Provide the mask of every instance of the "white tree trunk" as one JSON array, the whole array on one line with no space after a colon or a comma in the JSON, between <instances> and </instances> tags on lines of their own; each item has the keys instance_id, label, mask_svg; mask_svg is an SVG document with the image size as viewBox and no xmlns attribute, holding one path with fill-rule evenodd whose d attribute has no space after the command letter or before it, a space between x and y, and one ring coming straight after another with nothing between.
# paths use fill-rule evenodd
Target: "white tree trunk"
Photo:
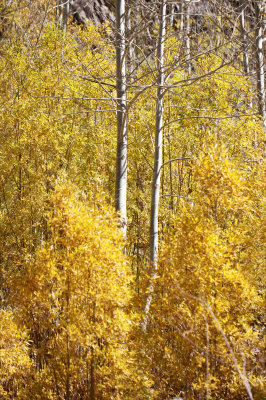
<instances>
[{"instance_id":1,"label":"white tree trunk","mask_svg":"<svg viewBox=\"0 0 266 400\"><path fill-rule=\"evenodd\" d=\"M174 27L174 15L175 5L173 2L171 5L170 3L169 14L169 23L171 27Z\"/></svg>"},{"instance_id":2,"label":"white tree trunk","mask_svg":"<svg viewBox=\"0 0 266 400\"><path fill-rule=\"evenodd\" d=\"M150 259L153 264L157 264L158 252L158 220L159 204L160 184L160 180L162 164L162 143L163 107L164 63L164 46L165 36L166 14L166 1L162 0L161 4L160 19L160 29L158 42L157 55L158 74L157 89L156 119L155 138L155 147L154 164L152 190L151 208L150 225Z\"/></svg>"},{"instance_id":3,"label":"white tree trunk","mask_svg":"<svg viewBox=\"0 0 266 400\"><path fill-rule=\"evenodd\" d=\"M263 39L264 17L265 7L260 0L255 4L256 22L256 47L257 69L257 75L258 97L258 103L259 112L262 117L264 127L266 130L266 108L265 85L265 79L264 64L263 43Z\"/></svg>"},{"instance_id":4,"label":"white tree trunk","mask_svg":"<svg viewBox=\"0 0 266 400\"><path fill-rule=\"evenodd\" d=\"M182 1L180 4L180 32L182 36L184 29L184 6Z\"/></svg>"},{"instance_id":5,"label":"white tree trunk","mask_svg":"<svg viewBox=\"0 0 266 400\"><path fill-rule=\"evenodd\" d=\"M127 103L126 88L126 77L125 36L125 0L116 0L116 69L117 91L117 148L116 171L116 188L115 192L116 210L119 212L121 220L121 229L124 236L126 238L127 218L126 208L127 202L127 122L126 107Z\"/></svg>"},{"instance_id":6,"label":"white tree trunk","mask_svg":"<svg viewBox=\"0 0 266 400\"><path fill-rule=\"evenodd\" d=\"M166 0L161 0L160 19L160 26L157 51L157 65L158 71L157 92L156 115L155 142L154 168L153 171L152 195L151 202L150 229L150 260L154 270L152 278L155 278L157 272L158 256L158 220L159 208L160 186L160 180L162 164L162 144L163 138L162 134L163 118L163 114L164 70L164 47L166 23ZM145 314L143 324L143 329L145 332L148 319L148 315L152 298L153 289L153 282L151 282L148 291L148 295L144 312Z\"/></svg>"},{"instance_id":7,"label":"white tree trunk","mask_svg":"<svg viewBox=\"0 0 266 400\"><path fill-rule=\"evenodd\" d=\"M126 11L126 27L127 31L126 32L126 36L127 40L126 45L128 49L127 52L127 83L130 84L133 80L132 71L133 73L134 67L135 53L134 49L134 45L132 35L132 28L131 24L132 12L132 1L128 1Z\"/></svg>"},{"instance_id":8,"label":"white tree trunk","mask_svg":"<svg viewBox=\"0 0 266 400\"><path fill-rule=\"evenodd\" d=\"M187 69L189 74L191 74L192 66L191 68L191 63L190 58L191 60L190 41L190 7L188 3L185 7L185 39L186 53L186 57L188 64Z\"/></svg>"},{"instance_id":9,"label":"white tree trunk","mask_svg":"<svg viewBox=\"0 0 266 400\"><path fill-rule=\"evenodd\" d=\"M247 48L247 38L245 26L245 0L242 0L241 7L240 21L242 38L243 50L243 58L244 70L247 76L250 72L249 66L249 62Z\"/></svg>"}]
</instances>

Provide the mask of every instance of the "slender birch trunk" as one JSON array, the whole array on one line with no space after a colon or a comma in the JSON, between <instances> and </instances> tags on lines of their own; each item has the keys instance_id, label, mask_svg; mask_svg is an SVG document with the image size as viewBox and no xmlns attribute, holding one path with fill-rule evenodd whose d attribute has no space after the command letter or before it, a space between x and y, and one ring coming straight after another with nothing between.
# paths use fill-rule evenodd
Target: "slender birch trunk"
<instances>
[{"instance_id":1,"label":"slender birch trunk","mask_svg":"<svg viewBox=\"0 0 266 400\"><path fill-rule=\"evenodd\" d=\"M166 0L161 0L160 17L160 25L158 42L157 53L158 78L157 85L156 123L155 134L155 149L154 164L152 190L151 206L150 223L150 260L154 270L152 278L156 277L158 262L158 218L159 208L160 186L160 182L162 163L162 143L163 139L162 135L163 117L163 95L164 87L163 89L164 81L164 47L166 24ZM145 307L145 314L143 324L143 330L146 330L148 319L148 315L152 298L152 294L154 289L152 281L148 290L148 296Z\"/></svg>"},{"instance_id":2,"label":"slender birch trunk","mask_svg":"<svg viewBox=\"0 0 266 400\"><path fill-rule=\"evenodd\" d=\"M159 203L160 181L162 162L162 136L163 114L163 96L164 74L164 49L165 31L166 9L166 0L161 0L160 23L160 28L158 45L157 56L158 73L157 92L156 117L155 140L155 150L154 165L152 189L151 209L150 224L150 259L153 264L157 264L158 254L158 219Z\"/></svg>"},{"instance_id":3,"label":"slender birch trunk","mask_svg":"<svg viewBox=\"0 0 266 400\"><path fill-rule=\"evenodd\" d=\"M125 9L125 0L116 0L116 69L117 91L117 148L116 171L116 187L115 192L116 210L119 212L121 220L121 229L124 236L126 238L127 218L126 210L127 192L127 125L126 104L127 100L126 93L126 77L125 36L125 20L126 16Z\"/></svg>"},{"instance_id":4,"label":"slender birch trunk","mask_svg":"<svg viewBox=\"0 0 266 400\"><path fill-rule=\"evenodd\" d=\"M187 69L189 74L191 74L192 67L191 64L190 57L191 59L190 42L190 7L188 3L185 7L185 39L186 53L186 57L188 64Z\"/></svg>"},{"instance_id":5,"label":"slender birch trunk","mask_svg":"<svg viewBox=\"0 0 266 400\"><path fill-rule=\"evenodd\" d=\"M172 164L170 161L169 165L170 181L170 208L172 212L174 209L173 189L173 187ZM172 158L171 151L171 138L169 138L168 141L168 148L169 160L173 159Z\"/></svg>"},{"instance_id":6,"label":"slender birch trunk","mask_svg":"<svg viewBox=\"0 0 266 400\"><path fill-rule=\"evenodd\" d=\"M175 5L173 2L171 5L170 3L169 16L169 23L171 27L174 27L174 17Z\"/></svg>"},{"instance_id":7,"label":"slender birch trunk","mask_svg":"<svg viewBox=\"0 0 266 400\"><path fill-rule=\"evenodd\" d=\"M180 4L180 32L181 36L183 34L184 26L184 6L182 1Z\"/></svg>"},{"instance_id":8,"label":"slender birch trunk","mask_svg":"<svg viewBox=\"0 0 266 400\"><path fill-rule=\"evenodd\" d=\"M257 2L255 5L256 32L256 48L257 70L257 77L258 99L258 104L259 112L262 117L264 127L266 130L266 107L265 84L265 76L264 65L263 44L263 40L264 16L265 6L263 6L262 2Z\"/></svg>"},{"instance_id":9,"label":"slender birch trunk","mask_svg":"<svg viewBox=\"0 0 266 400\"><path fill-rule=\"evenodd\" d=\"M246 75L249 75L250 72L248 55L247 48L247 38L245 26L245 0L242 0L241 6L240 21L241 30L243 49L243 58L244 70Z\"/></svg>"},{"instance_id":10,"label":"slender birch trunk","mask_svg":"<svg viewBox=\"0 0 266 400\"><path fill-rule=\"evenodd\" d=\"M131 23L132 13L132 1L128 1L128 3L126 9L126 35L127 41L126 45L128 49L127 52L127 82L128 84L132 83L133 79L132 73L134 69L134 64L135 56L134 45L132 37L132 27Z\"/></svg>"}]
</instances>

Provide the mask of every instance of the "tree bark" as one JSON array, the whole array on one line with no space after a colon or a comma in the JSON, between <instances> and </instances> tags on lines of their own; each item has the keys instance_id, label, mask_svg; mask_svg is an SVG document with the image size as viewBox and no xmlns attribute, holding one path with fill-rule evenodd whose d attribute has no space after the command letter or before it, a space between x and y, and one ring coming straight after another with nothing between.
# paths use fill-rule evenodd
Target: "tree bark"
<instances>
[{"instance_id":1,"label":"tree bark","mask_svg":"<svg viewBox=\"0 0 266 400\"><path fill-rule=\"evenodd\" d=\"M182 36L184 29L184 6L182 1L180 4L180 33Z\"/></svg>"},{"instance_id":2,"label":"tree bark","mask_svg":"<svg viewBox=\"0 0 266 400\"><path fill-rule=\"evenodd\" d=\"M171 5L170 3L169 12L169 23L171 27L174 27L174 17L175 5L173 2Z\"/></svg>"},{"instance_id":3,"label":"tree bark","mask_svg":"<svg viewBox=\"0 0 266 400\"><path fill-rule=\"evenodd\" d=\"M116 69L117 91L117 148L116 171L116 188L115 192L116 210L120 214L121 228L124 237L126 237L127 221L126 205L127 201L127 120L126 107L127 103L126 88L126 63L125 48L126 50L125 41L125 0L116 0Z\"/></svg>"},{"instance_id":4,"label":"tree bark","mask_svg":"<svg viewBox=\"0 0 266 400\"><path fill-rule=\"evenodd\" d=\"M130 84L133 80L132 71L133 73L134 67L134 62L135 56L133 40L132 35L132 28L131 24L132 12L132 1L128 1L128 3L126 9L126 34L127 44L126 42L127 50L127 83Z\"/></svg>"},{"instance_id":5,"label":"tree bark","mask_svg":"<svg viewBox=\"0 0 266 400\"><path fill-rule=\"evenodd\" d=\"M240 20L241 30L243 49L243 58L244 70L246 75L249 75L250 71L249 66L249 62L247 48L247 38L245 26L245 0L242 0L241 7Z\"/></svg>"},{"instance_id":6,"label":"tree bark","mask_svg":"<svg viewBox=\"0 0 266 400\"><path fill-rule=\"evenodd\" d=\"M190 75L191 73L192 68L190 58L191 60L190 41L190 7L188 3L185 7L185 40L186 52L187 66L187 70Z\"/></svg>"},{"instance_id":7,"label":"tree bark","mask_svg":"<svg viewBox=\"0 0 266 400\"><path fill-rule=\"evenodd\" d=\"M163 97L164 87L163 89L164 81L164 47L166 23L166 0L161 0L160 17L160 25L157 52L157 66L158 70L157 91L156 114L155 143L154 168L153 171L152 194L151 203L150 226L150 261L154 270L152 278L155 278L157 273L158 259L158 220L159 208L160 186L160 182L162 163L162 143L163 139L162 135L163 119ZM153 289L153 282L151 282L148 291L148 295L145 307L145 314L143 324L143 329L145 332L148 319L148 315L152 298Z\"/></svg>"},{"instance_id":8,"label":"tree bark","mask_svg":"<svg viewBox=\"0 0 266 400\"><path fill-rule=\"evenodd\" d=\"M262 2L257 2L255 5L256 30L256 48L257 70L257 77L258 99L258 104L259 112L261 116L263 121L264 128L266 131L266 112L265 81L264 63L263 46L263 36L264 20L263 22L264 14L264 7Z\"/></svg>"},{"instance_id":9,"label":"tree bark","mask_svg":"<svg viewBox=\"0 0 266 400\"><path fill-rule=\"evenodd\" d=\"M156 119L155 138L155 149L154 164L152 190L151 208L150 225L150 260L153 265L157 264L158 252L158 220L159 204L160 182L162 163L162 136L163 114L163 96L164 74L164 49L165 31L166 9L166 1L162 0L161 4L160 19L160 29L158 42L157 55L158 74L157 89Z\"/></svg>"}]
</instances>

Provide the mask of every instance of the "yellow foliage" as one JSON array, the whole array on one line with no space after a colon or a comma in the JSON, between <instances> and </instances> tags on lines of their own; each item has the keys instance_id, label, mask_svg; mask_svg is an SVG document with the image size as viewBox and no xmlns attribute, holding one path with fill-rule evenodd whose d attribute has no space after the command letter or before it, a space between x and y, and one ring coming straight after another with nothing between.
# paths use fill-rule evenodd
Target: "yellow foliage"
<instances>
[{"instance_id":1,"label":"yellow foliage","mask_svg":"<svg viewBox=\"0 0 266 400\"><path fill-rule=\"evenodd\" d=\"M258 247L263 246L263 238L259 233L261 229L261 214L258 210L258 196L262 182L262 174L257 175L260 165L252 173L240 170L235 163L230 160L224 148L210 146L200 153L193 169L193 190L190 203L186 202L179 208L179 213L172 220L171 229L162 252L158 278L155 283L150 325L144 343L145 348L151 359L147 362L151 370L158 368L153 377L160 394L156 398L163 398L170 392L178 394L184 393L193 399L206 391L206 368L209 374L208 387L213 399L228 398L245 398L245 388L237 369L237 363L241 371L244 366L248 377L255 390L261 391L262 367L258 357L263 350L260 333L263 301L261 294L261 266L263 259ZM235 356L234 360L222 333L227 337ZM210 308L219 322L222 332L213 317L209 310ZM155 349L151 344L157 342L160 337L160 344ZM252 376L252 370L257 372L257 377ZM206 357L207 352L209 361L206 367Z\"/></svg>"},{"instance_id":2,"label":"yellow foliage","mask_svg":"<svg viewBox=\"0 0 266 400\"><path fill-rule=\"evenodd\" d=\"M29 378L32 364L29 355L29 346L27 336L23 330L19 329L14 320L12 312L2 309L0 312L0 399L14 398L20 398L21 390L25 384L29 382L28 378Z\"/></svg>"},{"instance_id":3,"label":"yellow foliage","mask_svg":"<svg viewBox=\"0 0 266 400\"><path fill-rule=\"evenodd\" d=\"M192 76L181 65L187 61L184 47L175 29L165 39L165 54L167 81L164 96L163 158L159 221L161 254L154 289L147 332L142 333L140 326L149 280L149 219L154 146L153 139L156 109L156 59L151 57L137 63L128 88L128 243L123 241L117 227L117 218L111 205L115 186L116 103L115 51L110 39L110 26L96 27L90 23L83 29L70 24L65 34L55 27L55 2L16 0L7 9L1 6L0 113L0 250L1 275L0 354L1 398L45 400L74 399L166 400L178 396L193 400L205 397L208 385L210 399L240 400L247 395L225 340L210 311L214 313L233 351L240 370L245 370L256 399L261 399L263 390L261 337L265 236L262 193L265 188L262 160L263 127L250 103L253 97L251 81L240 73L239 57L230 65L221 66L228 52L235 51L231 44L192 59ZM204 48L220 39L203 34L196 38L198 45ZM136 60L141 56L140 47L136 52ZM123 255L126 246L128 256Z\"/></svg>"},{"instance_id":4,"label":"yellow foliage","mask_svg":"<svg viewBox=\"0 0 266 400\"><path fill-rule=\"evenodd\" d=\"M60 393L71 393L72 398L88 393L94 388L97 398L124 399L135 391L134 384L135 376L133 372L129 333L133 327L134 319L130 304L131 299L130 288L131 276L127 260L123 253L124 244L120 233L117 228L117 220L111 207L104 204L100 198L91 203L81 199L72 185L67 182L55 188L50 200L50 210L48 220L48 238L35 254L27 254L22 269L13 277L10 284L13 294L12 302L16 310L16 315L31 333L34 359L39 371L35 377L34 390L36 399L54 399Z\"/></svg>"}]
</instances>

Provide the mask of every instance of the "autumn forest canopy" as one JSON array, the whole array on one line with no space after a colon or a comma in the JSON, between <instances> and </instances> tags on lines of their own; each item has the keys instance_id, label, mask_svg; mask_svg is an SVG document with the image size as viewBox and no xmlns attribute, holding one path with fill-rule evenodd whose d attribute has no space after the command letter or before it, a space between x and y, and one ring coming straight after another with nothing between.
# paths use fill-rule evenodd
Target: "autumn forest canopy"
<instances>
[{"instance_id":1,"label":"autumn forest canopy","mask_svg":"<svg viewBox=\"0 0 266 400\"><path fill-rule=\"evenodd\" d=\"M265 187L264 164L266 117L265 92L265 45L266 13L264 0L45 0L0 0L0 379L0 400L263 400L265 395L263 330L265 274Z\"/></svg>"}]
</instances>

